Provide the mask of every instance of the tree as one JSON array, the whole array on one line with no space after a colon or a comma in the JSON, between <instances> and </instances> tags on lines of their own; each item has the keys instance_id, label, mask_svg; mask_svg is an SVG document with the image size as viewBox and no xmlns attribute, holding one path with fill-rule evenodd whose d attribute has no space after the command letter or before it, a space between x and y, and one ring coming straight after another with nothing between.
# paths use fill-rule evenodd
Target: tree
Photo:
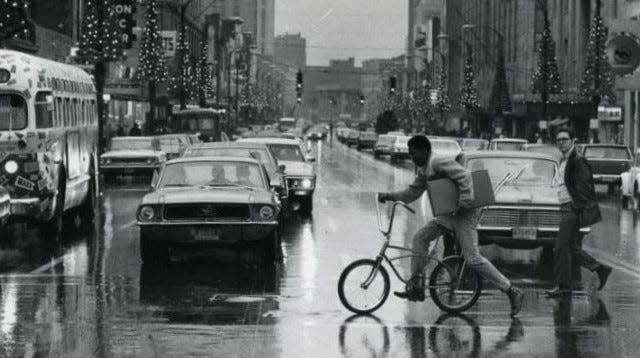
<instances>
[{"instance_id":1,"label":"tree","mask_svg":"<svg viewBox=\"0 0 640 358\"><path fill-rule=\"evenodd\" d=\"M162 38L160 37L158 23L158 10L156 0L147 0L146 24L143 33L137 75L140 80L147 81L148 85L148 97L150 109L147 126L148 131L153 133L155 129L155 115L154 106L156 98L156 85L167 77L167 71L165 59L163 55Z\"/></svg>"},{"instance_id":2,"label":"tree","mask_svg":"<svg viewBox=\"0 0 640 358\"><path fill-rule=\"evenodd\" d=\"M475 84L472 55L471 49L469 45L467 45L467 55L465 59L464 74L463 85L462 83L460 98L460 105L467 111L475 110L479 107L477 90Z\"/></svg>"},{"instance_id":3,"label":"tree","mask_svg":"<svg viewBox=\"0 0 640 358\"><path fill-rule=\"evenodd\" d=\"M99 143L98 145L100 154L104 147L106 138L104 138L105 106L103 97L105 84L106 68L107 63L122 58L123 54L123 48L121 34L117 21L113 5L113 0L86 0L85 13L82 25L82 33L79 44L78 58L85 63L94 65L94 74L97 100Z\"/></svg>"},{"instance_id":4,"label":"tree","mask_svg":"<svg viewBox=\"0 0 640 358\"><path fill-rule=\"evenodd\" d=\"M604 25L601 15L601 0L596 0L596 7L594 16L591 23L587 48L587 56L585 69L581 85L581 92L583 96L591 98L595 119L597 115L598 106L603 99L610 103L615 102L615 91L614 93L615 77L611 67L607 59L605 48L607 38L608 30Z\"/></svg>"},{"instance_id":5,"label":"tree","mask_svg":"<svg viewBox=\"0 0 640 358\"><path fill-rule=\"evenodd\" d=\"M443 59L440 70L439 82L436 101L435 108L440 114L440 122L438 127L444 127L445 121L444 114L450 111L451 107L450 100L448 94L448 87L447 66Z\"/></svg>"},{"instance_id":6,"label":"tree","mask_svg":"<svg viewBox=\"0 0 640 358\"><path fill-rule=\"evenodd\" d=\"M201 55L198 63L197 74L198 85L197 88L200 107L206 107L206 99L213 97L213 87L212 83L211 70L207 61L208 59L208 45L206 41L202 41L201 46Z\"/></svg>"},{"instance_id":7,"label":"tree","mask_svg":"<svg viewBox=\"0 0 640 358\"><path fill-rule=\"evenodd\" d=\"M509 93L506 77L504 46L500 41L498 51L498 57L496 67L494 83L491 94L490 105L492 109L494 109L496 114L501 114L512 110L512 106Z\"/></svg>"},{"instance_id":8,"label":"tree","mask_svg":"<svg viewBox=\"0 0 640 358\"><path fill-rule=\"evenodd\" d=\"M195 91L195 87L197 84L197 80L189 49L190 49L189 44L183 36L179 36L179 40L176 47L176 53L178 54L174 68L173 74L170 79L170 91L172 92L173 96L179 99L181 103L181 110L186 108L186 101L184 108L182 108L182 102L189 98L193 98L197 96L197 91Z\"/></svg>"},{"instance_id":9,"label":"tree","mask_svg":"<svg viewBox=\"0 0 640 358\"><path fill-rule=\"evenodd\" d=\"M542 105L542 120L547 120L547 108L550 94L563 92L561 85L556 55L555 54L555 42L552 35L547 6L545 1L542 5L544 21L543 31L538 50L538 61L537 68L532 79L532 93L540 93Z\"/></svg>"}]
</instances>

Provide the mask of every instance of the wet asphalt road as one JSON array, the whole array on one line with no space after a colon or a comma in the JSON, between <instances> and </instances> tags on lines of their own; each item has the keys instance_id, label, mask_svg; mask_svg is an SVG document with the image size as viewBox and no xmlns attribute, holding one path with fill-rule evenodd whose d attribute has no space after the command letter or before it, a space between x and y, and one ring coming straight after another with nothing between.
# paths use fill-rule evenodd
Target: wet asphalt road
<instances>
[{"instance_id":1,"label":"wet asphalt road","mask_svg":"<svg viewBox=\"0 0 640 358\"><path fill-rule=\"evenodd\" d=\"M501 258L499 268L525 290L525 307L517 319L509 320L507 296L490 287L484 290L479 302L463 316L446 316L428 299L422 303L409 303L391 296L375 317L352 316L340 303L335 288L342 268L355 259L374 257L382 244L375 216L374 192L400 189L414 179L411 164L390 165L387 158L378 160L337 143L312 143L317 155L318 182L312 218L290 217L283 236L284 263L272 266L259 266L252 254L216 251L200 258L195 252L178 252L166 268L145 268L139 258L138 230L134 221L135 208L145 192L145 183L121 183L104 189L99 218L91 233L76 229L73 218L68 218L64 244L49 244L32 228L12 226L9 239L3 238L0 253L0 357L452 357L637 357L640 350L640 258L638 218L631 211L622 211L617 200L601 195L604 220L585 241L586 248L615 269L605 290L596 293L597 277L583 270L584 290L576 293L571 301L561 303L545 299L542 291L551 285L548 265L536 265L540 251L510 251L482 248L489 258ZM425 198L413 204L419 214L400 213L394 229L393 242L408 245L414 232L429 218L428 203ZM392 277L392 290L402 290L400 282ZM408 262L400 266L406 275Z\"/></svg>"}]
</instances>

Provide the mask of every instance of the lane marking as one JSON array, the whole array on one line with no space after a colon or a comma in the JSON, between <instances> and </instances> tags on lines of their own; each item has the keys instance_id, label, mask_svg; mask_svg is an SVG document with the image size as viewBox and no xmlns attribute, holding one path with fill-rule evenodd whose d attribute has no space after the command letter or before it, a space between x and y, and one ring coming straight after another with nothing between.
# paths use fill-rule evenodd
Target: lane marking
<instances>
[{"instance_id":1,"label":"lane marking","mask_svg":"<svg viewBox=\"0 0 640 358\"><path fill-rule=\"evenodd\" d=\"M328 220L329 232L330 232L334 233L338 231L338 227L336 222L333 218L329 217Z\"/></svg>"},{"instance_id":2,"label":"lane marking","mask_svg":"<svg viewBox=\"0 0 640 358\"><path fill-rule=\"evenodd\" d=\"M37 274L41 274L51 269L52 269L63 261L66 256L67 252L65 254L55 259L54 259L47 263L42 265L29 273L30 275Z\"/></svg>"},{"instance_id":3,"label":"lane marking","mask_svg":"<svg viewBox=\"0 0 640 358\"><path fill-rule=\"evenodd\" d=\"M129 222L125 224L124 224L117 228L117 231L119 231L130 228L136 225L137 225L137 220L133 220Z\"/></svg>"}]
</instances>

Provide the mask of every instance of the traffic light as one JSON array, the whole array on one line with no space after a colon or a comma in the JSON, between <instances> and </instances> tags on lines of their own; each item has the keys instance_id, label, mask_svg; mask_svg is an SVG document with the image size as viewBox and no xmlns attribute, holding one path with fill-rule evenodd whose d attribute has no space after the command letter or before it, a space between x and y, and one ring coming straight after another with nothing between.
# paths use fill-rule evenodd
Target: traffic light
<instances>
[{"instance_id":1,"label":"traffic light","mask_svg":"<svg viewBox=\"0 0 640 358\"><path fill-rule=\"evenodd\" d=\"M300 91L303 87L303 75L301 71L302 70L298 70L296 77L296 90Z\"/></svg>"},{"instance_id":2,"label":"traffic light","mask_svg":"<svg viewBox=\"0 0 640 358\"><path fill-rule=\"evenodd\" d=\"M336 105L337 103L336 101L332 96L329 101L329 103L332 105Z\"/></svg>"},{"instance_id":3,"label":"traffic light","mask_svg":"<svg viewBox=\"0 0 640 358\"><path fill-rule=\"evenodd\" d=\"M392 94L396 92L396 78L395 76L391 76L389 80L390 86L390 91Z\"/></svg>"},{"instance_id":4,"label":"traffic light","mask_svg":"<svg viewBox=\"0 0 640 358\"><path fill-rule=\"evenodd\" d=\"M364 95L360 95L360 103L361 105L365 105L366 101L366 100Z\"/></svg>"},{"instance_id":5,"label":"traffic light","mask_svg":"<svg viewBox=\"0 0 640 358\"><path fill-rule=\"evenodd\" d=\"M297 99L296 99L298 104L300 104L302 101L302 96L301 92L297 92Z\"/></svg>"}]
</instances>

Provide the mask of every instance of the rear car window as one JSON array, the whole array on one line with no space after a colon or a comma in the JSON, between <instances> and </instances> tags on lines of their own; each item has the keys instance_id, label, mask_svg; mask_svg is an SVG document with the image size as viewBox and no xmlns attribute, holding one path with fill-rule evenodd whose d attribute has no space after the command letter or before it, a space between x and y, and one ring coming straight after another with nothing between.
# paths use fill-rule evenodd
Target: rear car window
<instances>
[{"instance_id":1,"label":"rear car window","mask_svg":"<svg viewBox=\"0 0 640 358\"><path fill-rule=\"evenodd\" d=\"M619 159L626 160L630 159L629 153L627 149L623 147L585 147L584 151L584 155L586 158L601 159Z\"/></svg>"}]
</instances>

